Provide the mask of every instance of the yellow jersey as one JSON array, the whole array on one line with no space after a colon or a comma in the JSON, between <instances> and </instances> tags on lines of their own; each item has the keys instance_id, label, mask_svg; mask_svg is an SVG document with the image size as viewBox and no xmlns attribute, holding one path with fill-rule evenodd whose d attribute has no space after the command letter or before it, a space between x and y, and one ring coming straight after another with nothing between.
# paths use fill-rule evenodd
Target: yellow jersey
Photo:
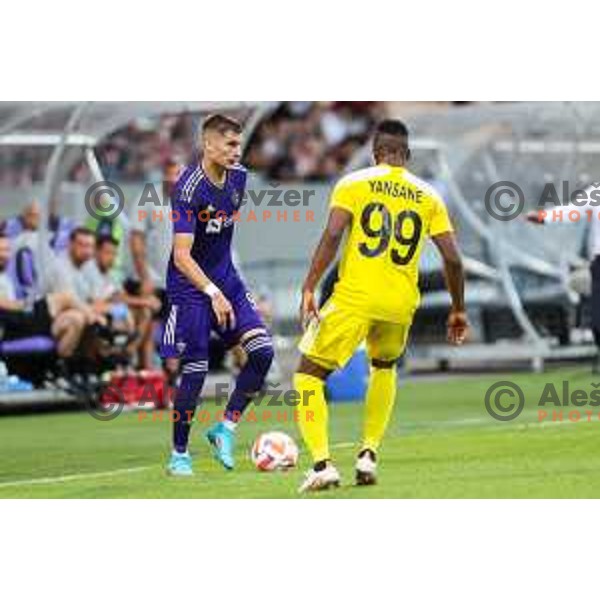
<instances>
[{"instance_id":1,"label":"yellow jersey","mask_svg":"<svg viewBox=\"0 0 600 600\"><path fill-rule=\"evenodd\" d=\"M411 320L420 300L418 285L418 269L421 252L427 238L453 231L444 201L432 187L402 167L380 165L347 175L338 182L332 194L331 208L340 208L352 213L352 225L345 244L333 301L350 308L365 317L375 320L404 323Z\"/></svg>"}]
</instances>

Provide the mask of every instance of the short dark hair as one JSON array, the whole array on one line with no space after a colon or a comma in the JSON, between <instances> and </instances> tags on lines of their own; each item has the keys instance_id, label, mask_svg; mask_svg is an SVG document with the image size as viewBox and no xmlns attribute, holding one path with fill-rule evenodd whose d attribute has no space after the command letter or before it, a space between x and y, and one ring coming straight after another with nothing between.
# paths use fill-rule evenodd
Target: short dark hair
<instances>
[{"instance_id":1,"label":"short dark hair","mask_svg":"<svg viewBox=\"0 0 600 600\"><path fill-rule=\"evenodd\" d=\"M90 229L86 227L77 227L71 231L69 238L70 242L74 242L79 236L90 236L95 237L95 232Z\"/></svg>"},{"instance_id":2,"label":"short dark hair","mask_svg":"<svg viewBox=\"0 0 600 600\"><path fill-rule=\"evenodd\" d=\"M387 119L382 121L377 125L373 141L373 150L375 155L378 156L402 153L409 156L409 132L407 126L400 120Z\"/></svg>"},{"instance_id":3,"label":"short dark hair","mask_svg":"<svg viewBox=\"0 0 600 600\"><path fill-rule=\"evenodd\" d=\"M375 136L384 134L397 137L409 138L409 131L406 125L402 121L393 119L387 119L380 122L377 126Z\"/></svg>"},{"instance_id":4,"label":"short dark hair","mask_svg":"<svg viewBox=\"0 0 600 600\"><path fill-rule=\"evenodd\" d=\"M110 244L116 247L120 246L119 245L119 241L113 236L109 235L99 235L96 240L96 249L100 249L106 244Z\"/></svg>"},{"instance_id":5,"label":"short dark hair","mask_svg":"<svg viewBox=\"0 0 600 600\"><path fill-rule=\"evenodd\" d=\"M216 114L206 117L202 126L202 132L203 134L210 131L215 131L221 134L224 134L228 132L233 132L237 134L241 134L243 130L242 126L239 121L226 115L220 114Z\"/></svg>"}]
</instances>

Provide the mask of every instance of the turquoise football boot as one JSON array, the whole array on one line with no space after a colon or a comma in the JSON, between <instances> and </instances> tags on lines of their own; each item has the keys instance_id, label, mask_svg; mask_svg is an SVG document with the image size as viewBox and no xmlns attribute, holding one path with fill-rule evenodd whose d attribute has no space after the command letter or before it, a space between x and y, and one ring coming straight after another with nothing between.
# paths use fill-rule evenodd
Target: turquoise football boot
<instances>
[{"instance_id":1,"label":"turquoise football boot","mask_svg":"<svg viewBox=\"0 0 600 600\"><path fill-rule=\"evenodd\" d=\"M193 476L192 461L190 454L188 453L181 454L173 451L167 468L167 473L172 476L179 477L188 477Z\"/></svg>"},{"instance_id":2,"label":"turquoise football boot","mask_svg":"<svg viewBox=\"0 0 600 600\"><path fill-rule=\"evenodd\" d=\"M206 436L213 449L213 454L217 461L221 463L228 471L234 469L234 456L235 436L234 432L229 429L222 423L218 423L208 431Z\"/></svg>"}]
</instances>

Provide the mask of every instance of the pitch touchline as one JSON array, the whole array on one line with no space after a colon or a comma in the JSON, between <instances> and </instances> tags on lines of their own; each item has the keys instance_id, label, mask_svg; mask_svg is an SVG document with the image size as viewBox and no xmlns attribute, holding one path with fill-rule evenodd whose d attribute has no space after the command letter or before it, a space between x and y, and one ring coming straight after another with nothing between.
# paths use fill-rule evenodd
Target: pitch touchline
<instances>
[{"instance_id":1,"label":"pitch touchline","mask_svg":"<svg viewBox=\"0 0 600 600\"><path fill-rule=\"evenodd\" d=\"M111 471L75 474L62 476L23 480L19 480L4 482L0 482L0 489L5 488L32 485L37 485L63 483L85 479L107 477L117 475L137 473L149 470L156 467L156 465L113 470ZM351 443L332 444L332 448L344 448L353 447L357 444Z\"/></svg>"},{"instance_id":2,"label":"pitch touchline","mask_svg":"<svg viewBox=\"0 0 600 600\"><path fill-rule=\"evenodd\" d=\"M63 483L85 479L107 477L116 475L137 473L149 470L156 467L156 465L149 465L140 467L120 469L110 471L74 474L62 476L23 480L19 480L4 482L0 482L0 488L18 487L18 486L50 484ZM345 448L354 447L356 443L340 443L336 444L332 444L332 448Z\"/></svg>"},{"instance_id":3,"label":"pitch touchline","mask_svg":"<svg viewBox=\"0 0 600 600\"><path fill-rule=\"evenodd\" d=\"M0 483L0 488L17 487L17 486L46 484L63 483L76 480L91 478L105 477L122 474L127 474L141 472L155 467L153 466L145 466L141 467L129 468L103 472L84 473L55 477L34 479L5 482Z\"/></svg>"},{"instance_id":4,"label":"pitch touchline","mask_svg":"<svg viewBox=\"0 0 600 600\"><path fill-rule=\"evenodd\" d=\"M75 474L55 477L13 481L5 482L0 482L0 489L28 485L34 485L62 483L84 479L98 478L116 475L142 472L156 467L156 465L144 466L100 472ZM488 423L489 419L465 419L461 420L445 422L446 424L461 425L471 423ZM357 446L357 442L342 442L330 445L331 447L339 449L352 448ZM557 422L534 423L541 426L554 425L575 424L574 422L566 421ZM515 423L515 426L524 425Z\"/></svg>"}]
</instances>

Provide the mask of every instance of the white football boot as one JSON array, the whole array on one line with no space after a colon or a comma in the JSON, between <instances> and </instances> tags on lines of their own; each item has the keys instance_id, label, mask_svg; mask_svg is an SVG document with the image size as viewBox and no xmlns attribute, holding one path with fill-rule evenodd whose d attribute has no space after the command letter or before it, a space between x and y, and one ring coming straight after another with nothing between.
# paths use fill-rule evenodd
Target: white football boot
<instances>
[{"instance_id":1,"label":"white football boot","mask_svg":"<svg viewBox=\"0 0 600 600\"><path fill-rule=\"evenodd\" d=\"M364 486L375 485L377 482L377 465L370 452L366 452L357 459L356 468L356 486Z\"/></svg>"},{"instance_id":2,"label":"white football boot","mask_svg":"<svg viewBox=\"0 0 600 600\"><path fill-rule=\"evenodd\" d=\"M324 470L318 472L313 469L307 472L305 481L299 489L299 493L312 492L326 490L332 488L339 487L341 480L340 475L336 468L329 462L327 466Z\"/></svg>"}]
</instances>

